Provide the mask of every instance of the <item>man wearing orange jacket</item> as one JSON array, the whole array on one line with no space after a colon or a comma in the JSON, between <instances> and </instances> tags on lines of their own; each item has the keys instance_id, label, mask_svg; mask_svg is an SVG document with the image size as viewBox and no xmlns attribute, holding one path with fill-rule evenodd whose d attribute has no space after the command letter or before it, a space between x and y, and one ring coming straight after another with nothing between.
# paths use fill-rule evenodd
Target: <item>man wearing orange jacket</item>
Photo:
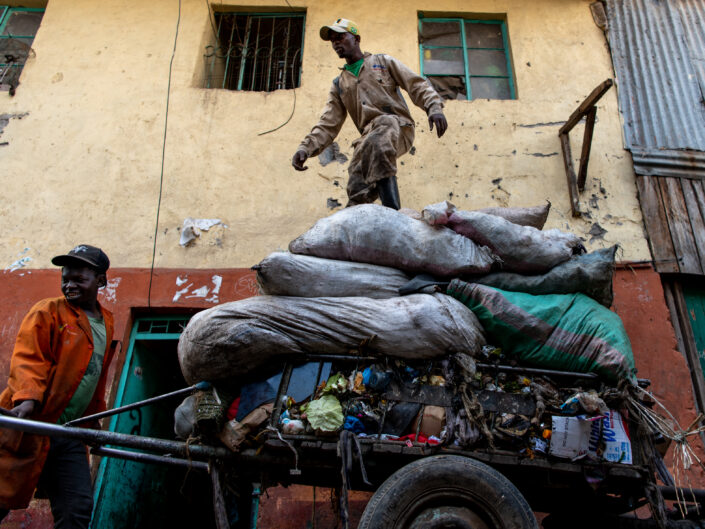
<instances>
[{"instance_id":1,"label":"man wearing orange jacket","mask_svg":"<svg viewBox=\"0 0 705 529\"><path fill-rule=\"evenodd\" d=\"M0 395L0 405L18 417L61 424L85 415L105 410L104 397L107 371L114 353L111 345L114 327L112 314L97 302L98 289L105 286L109 259L101 249L87 245L79 245L67 253L53 258L51 263L62 267L61 286L63 297L42 300L31 309L22 322L13 351L7 388ZM91 518L93 503L91 478L85 445L78 440L39 436L8 430L0 430L0 520L6 516L9 510L25 508L29 503L36 487L50 499L55 528L87 528Z\"/></svg>"}]
</instances>

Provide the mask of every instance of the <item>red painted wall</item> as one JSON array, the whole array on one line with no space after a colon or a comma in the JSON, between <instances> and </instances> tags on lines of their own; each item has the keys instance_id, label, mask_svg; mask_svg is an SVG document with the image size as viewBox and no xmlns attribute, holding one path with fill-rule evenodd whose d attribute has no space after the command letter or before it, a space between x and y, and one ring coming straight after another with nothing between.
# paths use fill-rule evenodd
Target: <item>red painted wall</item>
<instances>
[{"instance_id":1,"label":"red painted wall","mask_svg":"<svg viewBox=\"0 0 705 529\"><path fill-rule=\"evenodd\" d=\"M696 417L689 371L683 356L677 349L677 344L659 277L650 267L619 267L614 280L615 299L613 308L621 317L632 342L639 377L651 379L653 393L675 416L684 427ZM127 342L132 319L136 315L156 312L195 311L219 303L241 299L258 294L253 272L246 269L212 270L159 269L155 271L149 300L149 269L113 269L108 272L109 287L101 293L101 300L116 316L116 338ZM5 387L14 338L23 316L35 302L45 297L60 295L58 270L17 271L0 274L0 299L4 300L0 310L0 389ZM270 490L270 497L263 499L260 514L262 528L292 529L306 527L312 512L312 489L307 487ZM35 502L30 510L12 513L2 525L2 529L21 527L25 529L42 529L52 527L46 502ZM318 525L326 526L332 514L321 490L316 500ZM356 518L364 507L366 495L359 494L351 505L351 513ZM691 471L693 486L705 487L705 475L700 469ZM118 354L111 371L111 377L119 372L124 355ZM700 439L696 437L697 454L705 460L705 454Z\"/></svg>"}]
</instances>

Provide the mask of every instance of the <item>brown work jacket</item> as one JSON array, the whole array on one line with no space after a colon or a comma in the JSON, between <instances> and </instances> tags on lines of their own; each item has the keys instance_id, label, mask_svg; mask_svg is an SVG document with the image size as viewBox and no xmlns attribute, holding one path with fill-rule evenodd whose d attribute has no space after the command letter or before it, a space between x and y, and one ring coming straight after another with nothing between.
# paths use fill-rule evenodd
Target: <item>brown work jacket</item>
<instances>
[{"instance_id":1,"label":"brown work jacket","mask_svg":"<svg viewBox=\"0 0 705 529\"><path fill-rule=\"evenodd\" d=\"M320 154L337 136L348 114L361 134L365 134L365 128L375 118L381 115L394 115L398 117L403 132L408 138L409 146L413 142L414 130L414 122L399 88L405 89L414 104L426 111L427 115L442 113L443 100L428 81L389 55L365 53L363 64L357 77L345 69L333 81L325 108L319 121L301 143L298 150L305 150L309 157Z\"/></svg>"},{"instance_id":2,"label":"brown work jacket","mask_svg":"<svg viewBox=\"0 0 705 529\"><path fill-rule=\"evenodd\" d=\"M22 400L35 400L39 403L30 419L51 423L56 423L71 399L84 375L93 352L93 339L90 324L85 313L60 297L42 300L35 305L25 317L20 327L13 351L7 388L0 395L0 408L11 409ZM0 508L9 509L25 508L29 503L39 479L49 448L49 438L0 428ZM114 353L112 338L114 330L113 316L107 309L100 307L105 322L107 351L104 356L102 370L97 387L85 415L105 410L104 398L107 372Z\"/></svg>"}]
</instances>

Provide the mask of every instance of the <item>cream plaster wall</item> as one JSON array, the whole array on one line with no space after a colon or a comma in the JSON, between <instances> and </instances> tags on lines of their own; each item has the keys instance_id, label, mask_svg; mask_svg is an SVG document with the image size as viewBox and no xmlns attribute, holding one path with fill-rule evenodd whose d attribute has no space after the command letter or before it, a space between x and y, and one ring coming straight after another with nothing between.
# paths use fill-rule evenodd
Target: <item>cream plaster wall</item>
<instances>
[{"instance_id":1,"label":"cream plaster wall","mask_svg":"<svg viewBox=\"0 0 705 529\"><path fill-rule=\"evenodd\" d=\"M345 203L346 165L335 162L324 167L314 158L305 173L294 172L289 161L299 142L316 121L340 62L328 45L318 38L318 28L341 15L359 22L364 50L390 53L418 71L417 17L420 10L460 13L506 13L519 99L511 101L448 102L445 110L451 128L441 140L430 134L424 112L412 109L417 123L416 154L401 157L399 180L403 206L416 208L449 198L460 208L534 205L550 200L553 205L547 226L570 230L584 236L589 250L620 242L625 260L649 259L629 156L624 150L614 87L600 102L583 205L591 218L572 219L557 130L594 87L613 74L605 38L592 21L588 0L453 0L357 1L288 0L292 6L307 8L302 87L268 94L201 89L204 47L212 35L204 0L184 0L173 67L162 197L156 252L156 267L249 267L307 229L319 218L329 214L328 197ZM50 0L34 46L37 55L28 62L15 97L0 92L0 114L28 115L11 119L0 136L1 200L0 269L26 256L25 268L48 267L50 256L82 241L104 246L115 266L150 267L158 199L168 76L178 12L178 0ZM185 217L221 218L228 228L215 227L188 248L179 247L179 229ZM356 131L348 121L337 141L348 158ZM296 102L293 119L276 133L257 135L285 122ZM605 230L604 239L593 239L589 232L596 222ZM273 2L247 0L247 6L273 6ZM578 127L573 134L579 141L582 130Z\"/></svg>"}]
</instances>

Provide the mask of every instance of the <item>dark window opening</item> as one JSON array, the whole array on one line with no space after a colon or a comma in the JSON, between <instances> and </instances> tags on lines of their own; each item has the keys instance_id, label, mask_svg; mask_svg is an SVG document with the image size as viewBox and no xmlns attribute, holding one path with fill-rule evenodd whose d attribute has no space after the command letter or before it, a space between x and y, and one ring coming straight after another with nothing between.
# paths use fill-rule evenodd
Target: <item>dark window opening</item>
<instances>
[{"instance_id":1,"label":"dark window opening","mask_svg":"<svg viewBox=\"0 0 705 529\"><path fill-rule=\"evenodd\" d=\"M19 83L19 78L23 68L32 50L31 46L41 22L45 9L27 8L18 8L0 5L0 89L13 91Z\"/></svg>"},{"instance_id":2,"label":"dark window opening","mask_svg":"<svg viewBox=\"0 0 705 529\"><path fill-rule=\"evenodd\" d=\"M419 23L419 36L421 72L445 99L515 99L515 92L508 46L506 25L503 21L491 20L470 20L459 18L420 18Z\"/></svg>"},{"instance_id":3,"label":"dark window opening","mask_svg":"<svg viewBox=\"0 0 705 529\"><path fill-rule=\"evenodd\" d=\"M300 85L301 60L304 31L304 13L274 14L251 14L216 12L215 19L218 41L215 46L210 46L206 49L205 60L206 65L205 80L205 88L222 88L232 90L259 91L269 92L274 90L295 88Z\"/></svg>"}]
</instances>

